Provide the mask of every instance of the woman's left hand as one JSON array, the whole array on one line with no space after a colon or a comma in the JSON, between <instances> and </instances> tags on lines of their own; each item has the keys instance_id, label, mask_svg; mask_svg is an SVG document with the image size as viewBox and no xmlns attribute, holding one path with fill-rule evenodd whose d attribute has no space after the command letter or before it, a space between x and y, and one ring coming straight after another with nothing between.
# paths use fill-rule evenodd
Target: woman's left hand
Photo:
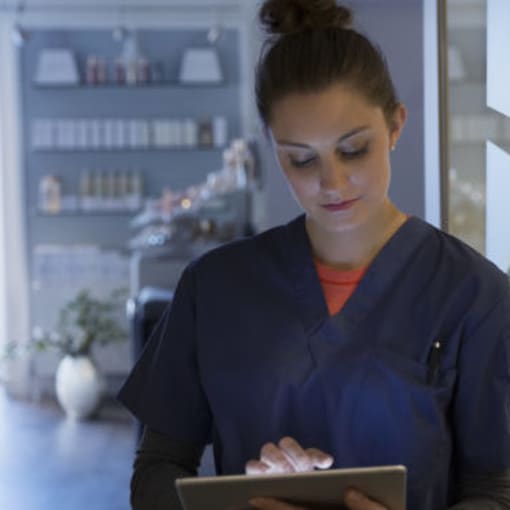
<instances>
[{"instance_id":1,"label":"woman's left hand","mask_svg":"<svg viewBox=\"0 0 510 510\"><path fill-rule=\"evenodd\" d=\"M386 507L372 500L359 491L350 488L345 494L344 501L345 506L350 510L388 510ZM261 510L307 510L307 509L269 498L254 498L248 502L252 507Z\"/></svg>"},{"instance_id":2,"label":"woman's left hand","mask_svg":"<svg viewBox=\"0 0 510 510\"><path fill-rule=\"evenodd\" d=\"M250 500L249 503L251 508L259 510L309 510L305 508L292 505L272 498L258 497Z\"/></svg>"},{"instance_id":3,"label":"woman's left hand","mask_svg":"<svg viewBox=\"0 0 510 510\"><path fill-rule=\"evenodd\" d=\"M344 503L346 507L350 510L390 510L381 504L372 500L366 496L361 492L357 490L352 489L348 489L344 496Z\"/></svg>"}]
</instances>

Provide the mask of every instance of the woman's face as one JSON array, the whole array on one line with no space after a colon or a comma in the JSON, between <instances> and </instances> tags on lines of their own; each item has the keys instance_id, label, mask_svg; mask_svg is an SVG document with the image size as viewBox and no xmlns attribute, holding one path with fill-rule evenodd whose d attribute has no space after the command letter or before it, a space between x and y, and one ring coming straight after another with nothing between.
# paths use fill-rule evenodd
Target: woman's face
<instances>
[{"instance_id":1,"label":"woman's face","mask_svg":"<svg viewBox=\"0 0 510 510\"><path fill-rule=\"evenodd\" d=\"M388 192L390 177L389 151L398 139L405 120L406 112L403 106L398 106L390 127L381 108L370 104L363 96L349 88L341 85L334 85L321 92L289 95L275 103L271 112L270 132L278 160L295 197L308 216L308 220L316 227L338 232L354 228L368 221L375 220L389 203Z\"/></svg>"}]
</instances>

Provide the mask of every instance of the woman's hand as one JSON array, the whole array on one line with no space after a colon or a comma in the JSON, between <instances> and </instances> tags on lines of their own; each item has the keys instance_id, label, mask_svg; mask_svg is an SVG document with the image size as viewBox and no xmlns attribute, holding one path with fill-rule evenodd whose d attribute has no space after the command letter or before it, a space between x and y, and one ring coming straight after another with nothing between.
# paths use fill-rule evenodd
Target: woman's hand
<instances>
[{"instance_id":1,"label":"woman's hand","mask_svg":"<svg viewBox=\"0 0 510 510\"><path fill-rule=\"evenodd\" d=\"M251 508L259 510L309 510L303 507L295 506L275 499L269 498L254 498L249 501L250 507Z\"/></svg>"},{"instance_id":2,"label":"woman's hand","mask_svg":"<svg viewBox=\"0 0 510 510\"><path fill-rule=\"evenodd\" d=\"M370 499L360 492L353 489L348 489L345 494L344 501L345 506L350 510L388 510L386 507ZM309 510L302 507L298 507L284 502L269 498L254 498L249 501L251 507L260 510Z\"/></svg>"},{"instance_id":3,"label":"woman's hand","mask_svg":"<svg viewBox=\"0 0 510 510\"><path fill-rule=\"evenodd\" d=\"M388 510L385 506L372 500L366 496L361 492L357 490L352 489L348 489L344 496L344 503L346 507L350 510Z\"/></svg>"},{"instance_id":4,"label":"woman's hand","mask_svg":"<svg viewBox=\"0 0 510 510\"><path fill-rule=\"evenodd\" d=\"M333 458L329 455L315 448L303 449L297 441L290 437L284 437L279 441L278 445L271 443L267 443L262 447L259 460L251 460L246 464L245 471L247 475L263 474L286 473L311 471L317 468L322 469L330 468L333 462ZM282 510L286 510L284 506Z\"/></svg>"}]
</instances>

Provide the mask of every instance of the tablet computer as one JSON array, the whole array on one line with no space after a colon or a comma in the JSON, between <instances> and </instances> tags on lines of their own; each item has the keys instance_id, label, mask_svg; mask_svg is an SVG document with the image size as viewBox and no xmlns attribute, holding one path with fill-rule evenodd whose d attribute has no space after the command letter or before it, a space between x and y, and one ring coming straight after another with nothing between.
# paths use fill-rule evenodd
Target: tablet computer
<instances>
[{"instance_id":1,"label":"tablet computer","mask_svg":"<svg viewBox=\"0 0 510 510\"><path fill-rule=\"evenodd\" d=\"M249 499L256 497L273 497L312 510L337 510L342 507L344 491L350 487L359 489L369 497L379 502L391 510L406 510L406 467L398 465L359 468L349 468L286 474L252 475L182 478L176 480L176 487L184 510L250 510Z\"/></svg>"}]
</instances>

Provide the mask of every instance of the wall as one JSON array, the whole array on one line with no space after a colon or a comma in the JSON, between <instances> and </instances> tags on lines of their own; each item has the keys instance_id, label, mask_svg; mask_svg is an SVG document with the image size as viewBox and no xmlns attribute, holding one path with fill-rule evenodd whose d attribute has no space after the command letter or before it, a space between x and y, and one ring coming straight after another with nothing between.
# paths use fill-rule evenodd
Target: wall
<instances>
[{"instance_id":1,"label":"wall","mask_svg":"<svg viewBox=\"0 0 510 510\"><path fill-rule=\"evenodd\" d=\"M393 177L390 190L390 196L406 213L425 218L425 200L424 183L425 177L424 154L424 89L423 42L423 0L352 0L350 3L353 7L358 27L380 46L387 59L400 99L406 104L409 113L406 127L396 150L392 155ZM266 151L261 155L266 166L266 204L265 225L269 227L287 221L300 211L287 189L285 181L276 168L276 163L266 144ZM263 143L263 135L259 134L260 139Z\"/></svg>"},{"instance_id":2,"label":"wall","mask_svg":"<svg viewBox=\"0 0 510 510\"><path fill-rule=\"evenodd\" d=\"M259 126L252 96L253 80L253 65L259 53L260 37L256 27L256 13L259 0L159 0L155 2L140 0L52 0L50 9L47 0L31 0L26 11L17 19L30 28L111 28L121 22L154 28L164 28L170 26L203 27L220 22L225 26L241 28L240 52L242 56L240 64L241 104L241 132L246 136L255 136L261 145L260 159L265 169L265 193L257 196L259 227L267 227L287 221L299 212L276 165ZM423 0L352 0L359 23L381 46L389 61L401 99L407 104L410 113L407 127L393 157L394 177L390 193L399 206L409 213L424 216L424 145L423 48L422 39L423 25ZM10 292L16 291L15 299L10 299L10 337L26 338L28 331L27 263L24 259L22 213L16 200L20 191L17 173L19 166L17 128L18 121L15 61L17 52L10 43L10 27L15 20L16 0L4 0L0 8L2 58L0 62L0 75L6 78L0 86L0 100L8 106L6 123L11 129L8 138L8 166L9 192L12 202L9 212L12 227L7 256L10 262L8 287ZM16 373L25 384L27 379L19 369ZM125 13L129 6L135 6L135 13ZM124 13L119 9L119 5L126 7Z\"/></svg>"},{"instance_id":3,"label":"wall","mask_svg":"<svg viewBox=\"0 0 510 510\"><path fill-rule=\"evenodd\" d=\"M28 262L25 256L25 213L23 205L25 201L21 169L24 165L21 148L21 110L19 102L18 49L12 44L11 37L12 25L17 22L29 30L58 29L111 29L120 23L130 28L155 29L182 28L203 30L221 22L221 26L238 30L240 35L240 54L247 55L252 51L249 38L252 28L250 15L254 5L240 0L159 0L155 3L143 1L131 2L97 2L82 0L44 2L35 0L18 16L15 12L19 2L9 0L0 4L0 75L3 79L0 83L0 102L3 106L3 125L9 128L3 130L5 151L1 154L4 170L5 196L1 203L3 214L9 213L7 237L10 241L4 246L8 280L3 291L6 297L7 337L22 344L30 338L30 315ZM30 359L24 359L19 363L10 365L8 377L8 390L15 395L29 397L32 390L33 365ZM241 58L239 79L241 95L240 116L241 133L248 133L253 118L249 110L249 99L247 83L251 65ZM134 10L127 9L129 5L134 6Z\"/></svg>"}]
</instances>

